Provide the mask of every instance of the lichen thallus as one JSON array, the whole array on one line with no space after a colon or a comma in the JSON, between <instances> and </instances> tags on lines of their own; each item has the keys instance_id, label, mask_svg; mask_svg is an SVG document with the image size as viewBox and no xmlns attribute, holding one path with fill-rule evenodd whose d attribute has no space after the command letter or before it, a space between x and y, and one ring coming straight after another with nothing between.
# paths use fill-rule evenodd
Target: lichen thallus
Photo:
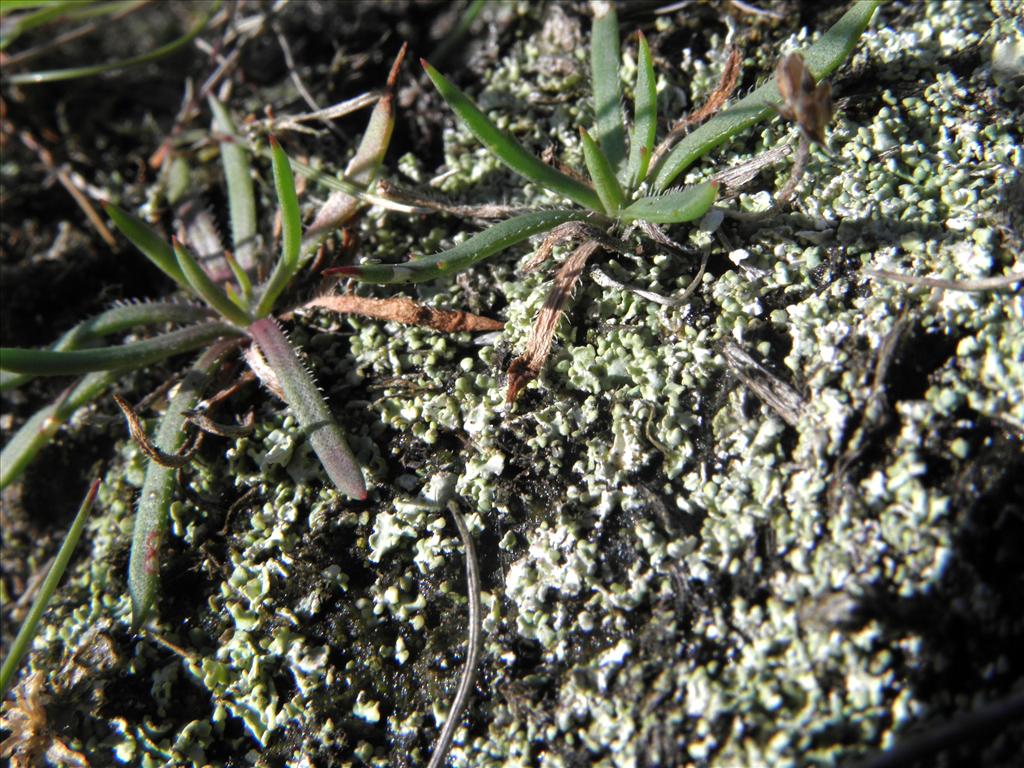
<instances>
[{"instance_id":1,"label":"lichen thallus","mask_svg":"<svg viewBox=\"0 0 1024 768\"><path fill-rule=\"evenodd\" d=\"M618 24L614 4L595 0L590 57L595 121L594 133L579 129L589 183L547 165L498 128L473 101L425 60L420 60L428 76L460 121L499 159L518 174L579 206L536 210L501 221L446 251L396 264L366 263L329 270L361 281L384 284L426 281L457 273L535 235L549 233L527 265L533 269L550 254L554 245L565 238L584 239L557 271L549 294L537 318L524 354L510 363L507 399L511 403L522 388L542 371L560 315L589 258L602 248L628 252L618 235L634 227L677 256L682 251L659 227L693 221L703 216L715 202L719 187L713 180L680 189L669 188L682 172L721 143L777 112L797 120L803 134L818 138L830 113L826 91L815 91L812 76L819 81L831 73L847 58L881 0L859 0L801 57L787 57L780 69L787 78L765 83L730 108L719 113L672 146L654 151L657 123L657 93L651 53L642 32L639 37L633 121L628 150L620 97Z\"/></svg>"}]
</instances>

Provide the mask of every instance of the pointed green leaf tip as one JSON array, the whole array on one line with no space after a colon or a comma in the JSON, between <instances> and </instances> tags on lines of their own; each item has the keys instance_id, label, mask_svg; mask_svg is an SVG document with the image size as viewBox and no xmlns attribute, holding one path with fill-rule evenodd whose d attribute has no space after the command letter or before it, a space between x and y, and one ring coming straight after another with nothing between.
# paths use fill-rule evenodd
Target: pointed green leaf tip
<instances>
[{"instance_id":1,"label":"pointed green leaf tip","mask_svg":"<svg viewBox=\"0 0 1024 768\"><path fill-rule=\"evenodd\" d=\"M39 623L69 564L99 490L100 481L97 477L91 485L61 546L40 588L29 612L25 618L0 668L0 699L6 697L21 659L30 646L38 628Z\"/></svg>"},{"instance_id":2,"label":"pointed green leaf tip","mask_svg":"<svg viewBox=\"0 0 1024 768\"><path fill-rule=\"evenodd\" d=\"M440 94L462 122L492 153L514 171L528 180L594 211L603 212L601 201L593 189L571 177L552 168L530 153L517 142L502 131L460 90L425 60L421 58L420 63Z\"/></svg>"},{"instance_id":3,"label":"pointed green leaf tip","mask_svg":"<svg viewBox=\"0 0 1024 768\"><path fill-rule=\"evenodd\" d=\"M257 218L255 196L251 174L249 153L242 142L234 140L237 130L228 109L212 95L207 98L214 116L213 128L226 136L220 141L220 155L226 183L234 254L244 269L254 269L256 260L255 245L257 233Z\"/></svg>"},{"instance_id":4,"label":"pointed green leaf tip","mask_svg":"<svg viewBox=\"0 0 1024 768\"><path fill-rule=\"evenodd\" d=\"M622 96L619 70L620 62L619 30L615 4L606 0L596 0L592 5L594 16L592 27L590 59L595 123L594 134L599 145L613 170L618 173L626 157L624 122L621 106Z\"/></svg>"},{"instance_id":5,"label":"pointed green leaf tip","mask_svg":"<svg viewBox=\"0 0 1024 768\"><path fill-rule=\"evenodd\" d=\"M532 236L549 230L567 221L585 221L593 215L583 209L549 210L536 211L501 221L456 246L440 253L415 259L399 264L365 264L333 268L323 271L324 275L342 275L370 283L389 284L420 282L458 273Z\"/></svg>"},{"instance_id":6,"label":"pointed green leaf tip","mask_svg":"<svg viewBox=\"0 0 1024 768\"><path fill-rule=\"evenodd\" d=\"M118 230L131 241L133 245L157 267L184 289L189 290L189 284L179 266L172 248L156 230L143 221L111 203L105 203L103 208Z\"/></svg>"},{"instance_id":7,"label":"pointed green leaf tip","mask_svg":"<svg viewBox=\"0 0 1024 768\"><path fill-rule=\"evenodd\" d=\"M278 142L275 136L271 135L269 139L271 147L273 172L282 223L282 248L280 257L271 276L266 283L256 314L260 318L269 315L279 295L288 285L298 270L302 236L301 229L301 216L290 161Z\"/></svg>"},{"instance_id":8,"label":"pointed green leaf tip","mask_svg":"<svg viewBox=\"0 0 1024 768\"><path fill-rule=\"evenodd\" d=\"M631 136L627 176L627 182L632 190L636 188L646 177L655 142L657 122L657 99L656 80L649 46L642 31L638 31L639 48L636 81L634 89L634 124Z\"/></svg>"},{"instance_id":9,"label":"pointed green leaf tip","mask_svg":"<svg viewBox=\"0 0 1024 768\"><path fill-rule=\"evenodd\" d=\"M624 194L609 160L601 148L585 129L581 126L580 134L583 145L585 162L594 185L606 213L612 216L617 215L625 200Z\"/></svg>"},{"instance_id":10,"label":"pointed green leaf tip","mask_svg":"<svg viewBox=\"0 0 1024 768\"><path fill-rule=\"evenodd\" d=\"M174 236L172 244L179 266L192 289L212 308L226 319L235 324L243 327L248 325L252 320L247 313L236 305L228 296L221 287L214 283L190 253Z\"/></svg>"}]
</instances>

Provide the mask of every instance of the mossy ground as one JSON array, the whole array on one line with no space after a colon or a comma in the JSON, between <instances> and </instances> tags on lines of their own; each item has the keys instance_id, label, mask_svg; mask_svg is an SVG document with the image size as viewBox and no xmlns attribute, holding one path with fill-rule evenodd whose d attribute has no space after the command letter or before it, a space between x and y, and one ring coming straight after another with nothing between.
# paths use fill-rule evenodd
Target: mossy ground
<instances>
[{"instance_id":1,"label":"mossy ground","mask_svg":"<svg viewBox=\"0 0 1024 768\"><path fill-rule=\"evenodd\" d=\"M4 504L3 597L6 620L28 574L42 566L91 462L101 460L105 483L86 539L27 662L50 682L47 714L60 737L100 765L423 765L455 687L465 645L464 553L451 521L428 496L432 481L451 475L477 541L484 584L484 654L477 688L451 756L453 765L830 765L858 756L1021 688L1024 605L1019 554L1024 543L1024 307L1020 293L939 291L869 277L865 269L969 279L1020 270L1024 103L1019 84L992 67L994 46L1023 38L1010 1L887 5L833 83L841 104L829 136L834 158L815 152L793 210L753 225L710 221L672 234L710 252L710 267L692 301L671 309L585 279L562 326L546 373L508 410L501 378L546 294L546 275L520 276L510 254L457 278L408 290L420 300L506 318L500 337L481 340L317 313L290 322L367 472L372 499L357 505L334 493L283 407L261 390L245 390L233 408L256 407L258 431L230 444L211 440L175 505L156 635L131 637L125 579L133 503L144 465L105 403L75 424ZM472 43L446 66L510 131L539 151L551 143L565 162L581 165L576 126L588 123L585 5L489 5ZM713 89L730 35L745 53L744 87L767 76L779 54L799 45L838 13L781 3L782 22L701 7L688 14L622 13L623 32L642 25L652 42L663 103L677 116ZM390 167L419 178L469 202L542 202L541 195L495 164L416 78L406 74ZM380 83L357 67L367 39L382 40L369 59L384 68L402 33L427 51L434 8L411 4L376 13L358 5L351 27L310 3L282 17L306 79L323 104ZM32 193L55 196L62 208L4 223L4 289L51 269L78 271L74 258L108 259L59 191L40 189L14 148L4 170L5 207L28 212ZM357 226L359 256L391 258L462 236L470 226L442 216L416 218L370 210ZM238 113L298 106L270 35L242 71L232 106ZM630 257L603 257L593 265L619 281L664 294L681 293L698 267L646 247ZM691 169L695 181L793 138L789 127L772 120ZM178 99L124 109L155 116L131 145L122 128L115 142L139 158L156 148ZM1022 757L1020 728L964 748L979 762L1002 766ZM55 307L25 330L12 319L12 341L42 343L74 319ZM141 202L148 188L115 162L92 170L125 201ZM339 168L345 145L328 133L319 143L295 136L288 150ZM756 211L785 179L786 164L766 171L739 198L739 207ZM115 270L115 295L76 297L85 311L153 279ZM219 202L215 163L195 154L194 178L209 201ZM54 265L35 254L60 226L75 234ZM787 392L790 408L767 406L749 386L753 378ZM104 135L98 126L73 140L103 156ZM125 387L140 398L158 377L150 372L129 379ZM760 373L732 362L737 347L763 364ZM8 405L15 423L37 403L24 398ZM29 102L17 114L40 120L41 105ZM109 97L117 82L83 81ZM328 78L334 67L350 73L341 88ZM122 253L112 270L141 261ZM68 490L46 495L56 477Z\"/></svg>"}]
</instances>

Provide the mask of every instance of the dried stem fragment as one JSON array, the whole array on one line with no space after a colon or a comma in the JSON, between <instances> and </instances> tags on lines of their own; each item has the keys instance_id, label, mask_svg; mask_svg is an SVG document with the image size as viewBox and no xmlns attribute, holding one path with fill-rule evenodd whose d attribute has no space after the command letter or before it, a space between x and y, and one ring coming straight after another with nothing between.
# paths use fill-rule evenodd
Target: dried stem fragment
<instances>
[{"instance_id":1,"label":"dried stem fragment","mask_svg":"<svg viewBox=\"0 0 1024 768\"><path fill-rule=\"evenodd\" d=\"M719 84L701 107L685 116L678 121L654 151L650 164L650 168L656 168L664 155L687 131L692 126L706 120L719 111L736 90L742 59L738 49L732 46Z\"/></svg>"},{"instance_id":2,"label":"dried stem fragment","mask_svg":"<svg viewBox=\"0 0 1024 768\"><path fill-rule=\"evenodd\" d=\"M176 454L169 454L152 444L137 414L130 404L118 395L114 393L113 398L123 413L128 424L130 435L142 451L153 461L163 467L178 468L186 466L198 450L202 442L202 432L198 432L190 445L185 446Z\"/></svg>"},{"instance_id":3,"label":"dried stem fragment","mask_svg":"<svg viewBox=\"0 0 1024 768\"><path fill-rule=\"evenodd\" d=\"M58 180L86 216L92 226L107 245L113 249L117 250L118 244L116 240L84 193L76 186L69 173L67 165L57 166L52 155L48 149L38 142L30 132L23 130L18 135L23 144L29 149L34 152L43 164Z\"/></svg>"},{"instance_id":4,"label":"dried stem fragment","mask_svg":"<svg viewBox=\"0 0 1024 768\"><path fill-rule=\"evenodd\" d=\"M536 269L549 257L554 247L560 244L577 238L586 237L596 241L607 250L628 256L629 251L625 244L615 238L609 236L602 230L585 222L571 221L557 226L551 230L538 249L523 265L520 270L524 275Z\"/></svg>"},{"instance_id":5,"label":"dried stem fragment","mask_svg":"<svg viewBox=\"0 0 1024 768\"><path fill-rule=\"evenodd\" d=\"M443 765L462 715L473 689L482 646L482 620L480 604L481 590L480 572L471 532L455 502L450 502L448 508L455 522L465 550L466 564L468 611L468 631L466 657L455 697L435 746L428 768L439 768Z\"/></svg>"},{"instance_id":6,"label":"dried stem fragment","mask_svg":"<svg viewBox=\"0 0 1024 768\"><path fill-rule=\"evenodd\" d=\"M974 291L1009 291L1014 285L1024 282L1024 273L965 280L954 280L925 276L905 275L885 270L877 270L865 269L864 273L873 277L916 286L925 286L945 290L952 290L969 292Z\"/></svg>"},{"instance_id":7,"label":"dried stem fragment","mask_svg":"<svg viewBox=\"0 0 1024 768\"><path fill-rule=\"evenodd\" d=\"M187 420L204 432L218 436L229 438L236 438L250 435L254 429L254 412L250 410L241 424L231 425L217 422L202 413L194 412L186 416Z\"/></svg>"},{"instance_id":8,"label":"dried stem fragment","mask_svg":"<svg viewBox=\"0 0 1024 768\"><path fill-rule=\"evenodd\" d=\"M504 322L462 311L437 309L421 305L405 297L397 297L384 299L370 298L350 294L321 296L302 305L304 309L321 308L340 313L353 314L409 325L425 326L445 333L494 331L503 329Z\"/></svg>"},{"instance_id":9,"label":"dried stem fragment","mask_svg":"<svg viewBox=\"0 0 1024 768\"><path fill-rule=\"evenodd\" d=\"M744 187L752 181L763 168L776 164L792 152L791 144L785 143L766 151L752 160L732 166L716 173L710 180L719 182L725 189L720 191L718 201L721 202L734 196Z\"/></svg>"},{"instance_id":10,"label":"dried stem fragment","mask_svg":"<svg viewBox=\"0 0 1024 768\"><path fill-rule=\"evenodd\" d=\"M520 206L511 206L498 204L462 205L441 199L435 195L429 195L421 191L409 189L388 180L382 179L377 181L377 190L380 195L395 202L411 206L411 210L421 210L425 212L436 211L464 218L483 219L500 219L518 215L531 209Z\"/></svg>"},{"instance_id":11,"label":"dried stem fragment","mask_svg":"<svg viewBox=\"0 0 1024 768\"><path fill-rule=\"evenodd\" d=\"M775 196L773 209L780 210L789 203L806 168L810 147L810 143L805 135L801 134L790 173L784 185Z\"/></svg>"},{"instance_id":12,"label":"dried stem fragment","mask_svg":"<svg viewBox=\"0 0 1024 768\"><path fill-rule=\"evenodd\" d=\"M793 427L797 427L805 404L800 394L791 386L774 375L758 362L745 350L733 342L727 342L721 351L729 369L763 402L775 411L783 421Z\"/></svg>"}]
</instances>

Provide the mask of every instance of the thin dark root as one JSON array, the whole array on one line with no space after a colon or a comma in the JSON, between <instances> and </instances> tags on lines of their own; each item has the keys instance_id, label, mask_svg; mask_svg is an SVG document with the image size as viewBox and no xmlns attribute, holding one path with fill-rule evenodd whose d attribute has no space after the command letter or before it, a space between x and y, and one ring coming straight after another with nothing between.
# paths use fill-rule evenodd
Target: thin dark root
<instances>
[{"instance_id":1,"label":"thin dark root","mask_svg":"<svg viewBox=\"0 0 1024 768\"><path fill-rule=\"evenodd\" d=\"M482 619L480 609L481 586L478 563L472 537L467 525L456 503L452 502L448 506L464 546L466 561L467 591L469 619L466 660L461 674L458 688L444 725L435 745L428 768L439 768L443 765L474 684L481 650L482 628Z\"/></svg>"}]
</instances>

